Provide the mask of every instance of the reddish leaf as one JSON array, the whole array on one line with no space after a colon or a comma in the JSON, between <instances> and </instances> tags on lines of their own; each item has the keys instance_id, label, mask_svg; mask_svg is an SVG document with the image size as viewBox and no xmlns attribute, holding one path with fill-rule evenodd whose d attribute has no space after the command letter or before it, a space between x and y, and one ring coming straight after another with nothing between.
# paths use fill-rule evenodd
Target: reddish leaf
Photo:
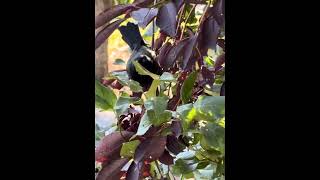
<instances>
[{"instance_id":1,"label":"reddish leaf","mask_svg":"<svg viewBox=\"0 0 320 180\"><path fill-rule=\"evenodd\" d=\"M106 86L107 86L113 83L116 79L112 79L106 80L104 78L104 81L103 79L101 83Z\"/></svg>"},{"instance_id":2,"label":"reddish leaf","mask_svg":"<svg viewBox=\"0 0 320 180\"><path fill-rule=\"evenodd\" d=\"M100 162L104 160L114 159L115 158L119 157L121 148L123 143L130 138L134 133L133 132L123 131L122 132L123 137L122 137L120 133L121 132L115 132L108 135L103 138L98 146L95 151L95 159ZM126 139L126 140L122 138L127 138Z\"/></svg>"},{"instance_id":3,"label":"reddish leaf","mask_svg":"<svg viewBox=\"0 0 320 180\"><path fill-rule=\"evenodd\" d=\"M161 31L165 33L169 36L171 37L175 37L176 25L177 21L176 23L177 10L175 5L173 2L169 2L160 8L158 13L156 21L156 25L160 28Z\"/></svg>"},{"instance_id":4,"label":"reddish leaf","mask_svg":"<svg viewBox=\"0 0 320 180\"><path fill-rule=\"evenodd\" d=\"M131 17L137 21L139 26L143 28L147 27L148 24L157 16L158 12L158 8L142 8L136 11L131 12Z\"/></svg>"},{"instance_id":5,"label":"reddish leaf","mask_svg":"<svg viewBox=\"0 0 320 180\"><path fill-rule=\"evenodd\" d=\"M117 81L113 82L110 86L114 89L117 89L119 90L124 86L121 84Z\"/></svg>"},{"instance_id":6,"label":"reddish leaf","mask_svg":"<svg viewBox=\"0 0 320 180\"><path fill-rule=\"evenodd\" d=\"M122 174L121 170L122 168L129 160L128 158L121 158L109 163L109 164L103 167L98 174L96 178L96 180L103 180L116 179L120 179L120 178Z\"/></svg>"},{"instance_id":7,"label":"reddish leaf","mask_svg":"<svg viewBox=\"0 0 320 180\"><path fill-rule=\"evenodd\" d=\"M107 23L113 19L114 18L123 14L128 10L134 8L134 6L130 4L126 5L116 5L112 7L107 9L98 15L95 19L95 27L96 29L101 26Z\"/></svg>"},{"instance_id":8,"label":"reddish leaf","mask_svg":"<svg viewBox=\"0 0 320 180\"><path fill-rule=\"evenodd\" d=\"M95 49L97 49L109 36L113 33L116 28L117 30L118 26L126 19L120 19L122 20L118 20L110 24L100 31L97 35L95 39Z\"/></svg>"},{"instance_id":9,"label":"reddish leaf","mask_svg":"<svg viewBox=\"0 0 320 180\"><path fill-rule=\"evenodd\" d=\"M195 35L188 39L188 40L186 44L183 49L183 69L186 69L192 65L193 64L189 63L190 58L192 55L194 51L193 50L195 46L198 36L199 35Z\"/></svg>"},{"instance_id":10,"label":"reddish leaf","mask_svg":"<svg viewBox=\"0 0 320 180\"><path fill-rule=\"evenodd\" d=\"M144 135L145 138L151 137L155 135L155 133L161 128L159 127L151 126Z\"/></svg>"},{"instance_id":11,"label":"reddish leaf","mask_svg":"<svg viewBox=\"0 0 320 180\"><path fill-rule=\"evenodd\" d=\"M173 163L173 158L166 149L163 154L159 157L159 161L164 164L167 165L172 165Z\"/></svg>"},{"instance_id":12,"label":"reddish leaf","mask_svg":"<svg viewBox=\"0 0 320 180\"><path fill-rule=\"evenodd\" d=\"M178 137L181 135L182 131L181 121L177 120L173 120L175 121L172 121L171 128L172 131L175 136Z\"/></svg>"},{"instance_id":13,"label":"reddish leaf","mask_svg":"<svg viewBox=\"0 0 320 180\"><path fill-rule=\"evenodd\" d=\"M168 51L171 49L172 45L170 42L166 42L161 48L158 57L157 55L157 60L161 67L163 67L166 61L166 56Z\"/></svg>"},{"instance_id":14,"label":"reddish leaf","mask_svg":"<svg viewBox=\"0 0 320 180\"><path fill-rule=\"evenodd\" d=\"M174 135L168 135L167 138L167 142L166 146L168 150L172 153L176 155L183 151L185 149L185 145L181 144L178 140Z\"/></svg>"},{"instance_id":15,"label":"reddish leaf","mask_svg":"<svg viewBox=\"0 0 320 180\"><path fill-rule=\"evenodd\" d=\"M189 39L190 38L187 38L181 41L177 44L171 48L169 52L167 52L167 55L165 59L164 57L165 61L164 63L163 61L163 67L166 71L167 70L172 67L172 66L177 59L179 57L180 57L183 51L182 51L187 44Z\"/></svg>"},{"instance_id":16,"label":"reddish leaf","mask_svg":"<svg viewBox=\"0 0 320 180\"><path fill-rule=\"evenodd\" d=\"M225 54L220 54L222 55L218 56L215 62L214 67L214 68L216 72L219 68L220 70L220 67L224 64L225 60Z\"/></svg>"},{"instance_id":17,"label":"reddish leaf","mask_svg":"<svg viewBox=\"0 0 320 180\"><path fill-rule=\"evenodd\" d=\"M130 166L127 172L126 176L126 180L138 180L142 178L140 178L141 176L141 172L143 165L143 161L141 161L137 163L133 161Z\"/></svg>"},{"instance_id":18,"label":"reddish leaf","mask_svg":"<svg viewBox=\"0 0 320 180\"><path fill-rule=\"evenodd\" d=\"M134 159L135 163L139 162L143 160L147 160L152 161L157 159L161 156L165 149L166 143L166 137L160 136L154 136L156 137L149 138L142 142L137 148L135 152Z\"/></svg>"}]
</instances>

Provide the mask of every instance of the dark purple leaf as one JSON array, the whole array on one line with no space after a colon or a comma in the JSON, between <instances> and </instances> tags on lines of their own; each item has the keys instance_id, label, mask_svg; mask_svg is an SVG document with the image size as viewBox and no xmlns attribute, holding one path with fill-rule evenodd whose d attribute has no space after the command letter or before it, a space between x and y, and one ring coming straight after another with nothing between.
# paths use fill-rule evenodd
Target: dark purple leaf
<instances>
[{"instance_id":1,"label":"dark purple leaf","mask_svg":"<svg viewBox=\"0 0 320 180\"><path fill-rule=\"evenodd\" d=\"M176 155L183 151L185 149L185 145L181 144L178 140L174 135L168 135L167 138L167 142L166 146L168 150L172 153Z\"/></svg>"},{"instance_id":2,"label":"dark purple leaf","mask_svg":"<svg viewBox=\"0 0 320 180\"><path fill-rule=\"evenodd\" d=\"M148 6L153 4L154 2L154 0L136 0L132 3L138 7L143 7L144 8L148 7Z\"/></svg>"},{"instance_id":3,"label":"dark purple leaf","mask_svg":"<svg viewBox=\"0 0 320 180\"><path fill-rule=\"evenodd\" d=\"M163 154L159 157L159 161L164 164L167 165L172 165L173 163L173 158L166 149Z\"/></svg>"},{"instance_id":4,"label":"dark purple leaf","mask_svg":"<svg viewBox=\"0 0 320 180\"><path fill-rule=\"evenodd\" d=\"M183 3L183 0L173 0L174 3L176 7L176 8L178 12L181 7Z\"/></svg>"},{"instance_id":5,"label":"dark purple leaf","mask_svg":"<svg viewBox=\"0 0 320 180\"><path fill-rule=\"evenodd\" d=\"M220 94L220 96L225 96L225 83L224 81L221 87Z\"/></svg>"},{"instance_id":6,"label":"dark purple leaf","mask_svg":"<svg viewBox=\"0 0 320 180\"><path fill-rule=\"evenodd\" d=\"M122 159L118 159L109 163L101 169L96 178L96 180L103 180L116 179L120 179L121 175L122 175L121 171L122 167L130 160L127 158L120 158Z\"/></svg>"},{"instance_id":7,"label":"dark purple leaf","mask_svg":"<svg viewBox=\"0 0 320 180\"><path fill-rule=\"evenodd\" d=\"M201 72L203 79L204 83L200 85L203 85L201 86L208 84L212 85L214 83L214 79L215 75L213 71L211 71L207 68L203 66L201 68Z\"/></svg>"},{"instance_id":8,"label":"dark purple leaf","mask_svg":"<svg viewBox=\"0 0 320 180\"><path fill-rule=\"evenodd\" d=\"M139 26L143 28L147 27L148 24L157 16L158 12L158 8L142 8L136 11L131 12L131 17L137 21Z\"/></svg>"},{"instance_id":9,"label":"dark purple leaf","mask_svg":"<svg viewBox=\"0 0 320 180\"><path fill-rule=\"evenodd\" d=\"M220 26L223 26L224 22L224 0L217 0L214 5L214 6L208 9L208 12L211 13L209 14L215 18Z\"/></svg>"},{"instance_id":10,"label":"dark purple leaf","mask_svg":"<svg viewBox=\"0 0 320 180\"><path fill-rule=\"evenodd\" d=\"M177 10L175 4L172 2L170 2L160 8L158 13L156 21L156 25L160 28L161 31L165 33L169 36L171 37L175 37L176 27L176 23Z\"/></svg>"},{"instance_id":11,"label":"dark purple leaf","mask_svg":"<svg viewBox=\"0 0 320 180\"><path fill-rule=\"evenodd\" d=\"M113 159L117 157L119 157L121 148L123 143L127 140L134 134L133 132L123 131L121 136L120 132L114 132L108 135L103 138L98 146L95 151L95 160L101 162L107 161ZM123 138L122 136L123 134Z\"/></svg>"},{"instance_id":12,"label":"dark purple leaf","mask_svg":"<svg viewBox=\"0 0 320 180\"><path fill-rule=\"evenodd\" d=\"M186 0L185 2L187 3L196 4L207 4L206 0Z\"/></svg>"},{"instance_id":13,"label":"dark purple leaf","mask_svg":"<svg viewBox=\"0 0 320 180\"><path fill-rule=\"evenodd\" d=\"M135 7L131 4L126 4L128 5L116 5L112 7L107 9L98 15L95 19L95 29L96 29L101 26L107 23L112 20L112 19L125 13L127 10L132 9Z\"/></svg>"},{"instance_id":14,"label":"dark purple leaf","mask_svg":"<svg viewBox=\"0 0 320 180\"><path fill-rule=\"evenodd\" d=\"M225 50L225 40L223 39L219 39L218 38L217 43L223 50Z\"/></svg>"},{"instance_id":15,"label":"dark purple leaf","mask_svg":"<svg viewBox=\"0 0 320 180\"><path fill-rule=\"evenodd\" d=\"M160 36L155 42L154 50L158 52L158 51L162 46L163 48L162 44L163 46L163 42L165 42L167 36L163 33L160 33ZM168 44L170 44L171 45L168 41L165 45Z\"/></svg>"},{"instance_id":16,"label":"dark purple leaf","mask_svg":"<svg viewBox=\"0 0 320 180\"><path fill-rule=\"evenodd\" d=\"M118 26L126 19L120 19L122 20L118 20L108 25L98 33L95 39L95 49L97 49L114 31L114 30L118 28Z\"/></svg>"},{"instance_id":17,"label":"dark purple leaf","mask_svg":"<svg viewBox=\"0 0 320 180\"><path fill-rule=\"evenodd\" d=\"M133 161L130 166L127 172L126 176L126 180L138 180L142 178L140 178L141 176L141 172L143 165L143 161L141 161L137 163Z\"/></svg>"},{"instance_id":18,"label":"dark purple leaf","mask_svg":"<svg viewBox=\"0 0 320 180\"><path fill-rule=\"evenodd\" d=\"M170 99L168 103L168 110L170 110L175 111L179 101L180 101L180 88L179 90L179 95L174 95L173 98Z\"/></svg>"},{"instance_id":19,"label":"dark purple leaf","mask_svg":"<svg viewBox=\"0 0 320 180\"><path fill-rule=\"evenodd\" d=\"M169 52L167 52L167 57L166 55L165 62L164 61L163 66L164 70L167 70L172 67L172 66L179 56L180 57L182 55L183 51L182 51L187 44L189 39L190 38L187 38L181 41L177 44L171 48Z\"/></svg>"},{"instance_id":20,"label":"dark purple leaf","mask_svg":"<svg viewBox=\"0 0 320 180\"><path fill-rule=\"evenodd\" d=\"M166 143L166 137L160 136L154 136L156 137L149 138L142 142L137 148L135 152L134 159L134 160L136 163L141 161L144 160L148 160L152 161L158 159L163 153L165 149Z\"/></svg>"},{"instance_id":21,"label":"dark purple leaf","mask_svg":"<svg viewBox=\"0 0 320 180\"><path fill-rule=\"evenodd\" d=\"M117 81L113 82L110 86L114 89L117 89L119 90L124 86L121 84Z\"/></svg>"},{"instance_id":22,"label":"dark purple leaf","mask_svg":"<svg viewBox=\"0 0 320 180\"><path fill-rule=\"evenodd\" d=\"M200 50L203 56L206 56L209 48L215 50L216 48L217 41L220 30L220 27L217 22L214 18L210 17L211 18L206 19L203 24L201 28L201 37L199 37L199 44Z\"/></svg>"},{"instance_id":23,"label":"dark purple leaf","mask_svg":"<svg viewBox=\"0 0 320 180\"><path fill-rule=\"evenodd\" d=\"M197 40L198 36L199 35L195 35L188 39L187 43L186 44L183 49L183 69L186 69L192 65L193 64L189 63L190 58L192 55L194 51L193 50Z\"/></svg>"},{"instance_id":24,"label":"dark purple leaf","mask_svg":"<svg viewBox=\"0 0 320 180\"><path fill-rule=\"evenodd\" d=\"M225 60L225 54L220 54L222 55L218 56L215 62L214 67L214 68L216 72L219 68L220 70L220 67L224 64Z\"/></svg>"},{"instance_id":25,"label":"dark purple leaf","mask_svg":"<svg viewBox=\"0 0 320 180\"><path fill-rule=\"evenodd\" d=\"M143 136L146 138L148 138L154 136L155 134L159 129L159 127L151 126Z\"/></svg>"},{"instance_id":26,"label":"dark purple leaf","mask_svg":"<svg viewBox=\"0 0 320 180\"><path fill-rule=\"evenodd\" d=\"M170 42L166 42L161 48L158 57L157 55L157 60L161 67L163 67L165 65L167 52L171 49L172 45Z\"/></svg>"},{"instance_id":27,"label":"dark purple leaf","mask_svg":"<svg viewBox=\"0 0 320 180\"><path fill-rule=\"evenodd\" d=\"M172 120L171 129L173 133L173 136L174 134L177 138L178 137L180 136L182 132L182 128L181 123L179 120L174 120L173 122Z\"/></svg>"}]
</instances>

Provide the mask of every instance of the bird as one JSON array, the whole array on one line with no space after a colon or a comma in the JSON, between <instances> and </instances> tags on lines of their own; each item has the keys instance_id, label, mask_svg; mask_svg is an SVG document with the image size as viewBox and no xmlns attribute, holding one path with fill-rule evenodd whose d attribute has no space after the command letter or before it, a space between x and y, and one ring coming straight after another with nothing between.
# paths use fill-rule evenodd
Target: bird
<instances>
[{"instance_id":1,"label":"bird","mask_svg":"<svg viewBox=\"0 0 320 180\"><path fill-rule=\"evenodd\" d=\"M132 52L132 53L126 64L126 69L129 79L139 82L139 83L142 88L144 92L148 90L152 84L153 78L147 75L141 75L137 72L135 67L133 63L135 61L137 62L146 69L150 72L155 74L160 75L163 73L162 69L156 60L155 61L156 56L155 52L146 44L142 37L140 33L139 28L136 24L129 22L125 26L121 26L118 28L122 36L122 38L129 46Z\"/></svg>"}]
</instances>

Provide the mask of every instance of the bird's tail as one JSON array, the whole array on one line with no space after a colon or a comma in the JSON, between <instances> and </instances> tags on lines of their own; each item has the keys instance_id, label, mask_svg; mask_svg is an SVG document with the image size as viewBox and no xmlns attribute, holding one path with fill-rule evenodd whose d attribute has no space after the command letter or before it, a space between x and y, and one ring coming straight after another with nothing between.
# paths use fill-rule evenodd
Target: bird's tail
<instances>
[{"instance_id":1,"label":"bird's tail","mask_svg":"<svg viewBox=\"0 0 320 180\"><path fill-rule=\"evenodd\" d=\"M120 25L119 30L122 35L122 39L130 46L131 50L139 49L142 45L145 45L145 42L144 42L139 30L138 26L133 23L129 22L128 22L126 26L121 26Z\"/></svg>"}]
</instances>

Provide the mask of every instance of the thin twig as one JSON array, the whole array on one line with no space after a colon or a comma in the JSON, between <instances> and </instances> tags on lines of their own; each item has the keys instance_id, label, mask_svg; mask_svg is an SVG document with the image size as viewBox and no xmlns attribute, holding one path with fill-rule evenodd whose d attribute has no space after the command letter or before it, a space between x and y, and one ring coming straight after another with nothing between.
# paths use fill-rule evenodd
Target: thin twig
<instances>
[{"instance_id":1,"label":"thin twig","mask_svg":"<svg viewBox=\"0 0 320 180\"><path fill-rule=\"evenodd\" d=\"M169 85L168 88L169 86L168 91L168 96L169 98L171 87L171 81Z\"/></svg>"},{"instance_id":2,"label":"thin twig","mask_svg":"<svg viewBox=\"0 0 320 180\"><path fill-rule=\"evenodd\" d=\"M189 20L191 13L192 15L192 12L195 8L197 5L196 3L194 6L193 4L192 10L191 8L190 12L187 17L185 21L185 23L181 32L180 38L179 39L181 40L183 36L184 31L186 27L186 25L188 21L188 18Z\"/></svg>"},{"instance_id":3,"label":"thin twig","mask_svg":"<svg viewBox=\"0 0 320 180\"><path fill-rule=\"evenodd\" d=\"M156 166L158 170L162 180L163 178L163 176L161 170L160 172L160 168L159 165L157 161L155 161Z\"/></svg>"},{"instance_id":4,"label":"thin twig","mask_svg":"<svg viewBox=\"0 0 320 180\"><path fill-rule=\"evenodd\" d=\"M174 175L171 171L169 165L168 168L168 172L171 173L172 176L174 180L176 180Z\"/></svg>"},{"instance_id":5,"label":"thin twig","mask_svg":"<svg viewBox=\"0 0 320 180\"><path fill-rule=\"evenodd\" d=\"M183 16L184 9L185 7L185 2L180 9L178 15L179 13L178 25L177 23L176 33L175 34L177 35L179 27L180 27L180 23Z\"/></svg>"},{"instance_id":6,"label":"thin twig","mask_svg":"<svg viewBox=\"0 0 320 180\"><path fill-rule=\"evenodd\" d=\"M200 31L199 30L202 25L204 20L203 20L205 15L206 15L207 12L209 8L211 3L212 3L212 0L210 0L209 3L210 4L207 4L203 13L203 14L200 19L199 22L198 30L196 31Z\"/></svg>"}]
</instances>

